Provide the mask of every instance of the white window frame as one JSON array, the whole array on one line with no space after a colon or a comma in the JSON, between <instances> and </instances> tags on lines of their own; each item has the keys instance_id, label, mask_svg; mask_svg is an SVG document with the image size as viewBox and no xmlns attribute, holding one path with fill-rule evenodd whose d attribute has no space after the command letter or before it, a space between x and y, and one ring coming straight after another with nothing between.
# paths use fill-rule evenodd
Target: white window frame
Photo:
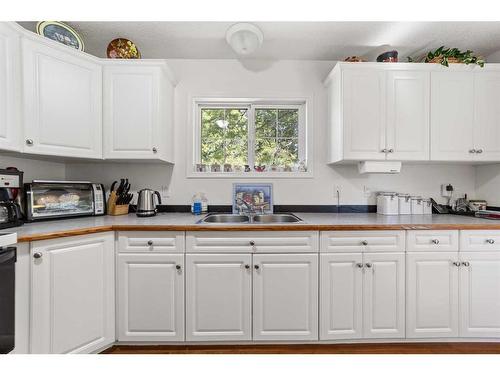
<instances>
[{"instance_id":1,"label":"white window frame","mask_svg":"<svg viewBox=\"0 0 500 375\"><path fill-rule=\"evenodd\" d=\"M233 177L242 178L263 178L267 177L278 178L312 178L311 125L309 122L308 107L310 100L305 98L295 99L270 99L226 98L195 98L193 101L193 134L191 148L191 156L188 160L188 172L187 177L192 178L229 178ZM201 163L201 111L206 108L244 108L248 109L247 115L248 119L248 164L253 168L255 153L255 121L254 117L256 109L298 109L298 122L299 160L306 160L307 168L307 172L273 172L269 171L263 172L256 172L253 170L250 172L196 172L195 169L196 164Z\"/></svg>"}]
</instances>

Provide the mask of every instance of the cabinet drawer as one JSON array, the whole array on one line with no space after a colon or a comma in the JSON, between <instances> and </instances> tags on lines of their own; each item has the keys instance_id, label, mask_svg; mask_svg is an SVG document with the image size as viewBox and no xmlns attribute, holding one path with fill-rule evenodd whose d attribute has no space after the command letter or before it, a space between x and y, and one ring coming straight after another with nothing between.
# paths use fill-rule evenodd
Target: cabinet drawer
<instances>
[{"instance_id":1,"label":"cabinet drawer","mask_svg":"<svg viewBox=\"0 0 500 375\"><path fill-rule=\"evenodd\" d=\"M321 233L321 252L400 252L405 250L405 231L328 231Z\"/></svg>"},{"instance_id":2,"label":"cabinet drawer","mask_svg":"<svg viewBox=\"0 0 500 375\"><path fill-rule=\"evenodd\" d=\"M448 251L458 251L458 231L450 230L412 230L407 232L407 251L429 251L433 250Z\"/></svg>"},{"instance_id":3,"label":"cabinet drawer","mask_svg":"<svg viewBox=\"0 0 500 375\"><path fill-rule=\"evenodd\" d=\"M234 253L277 253L282 252L291 253L318 252L319 248L319 236L318 232L301 231L265 232L246 231L236 232L186 232L186 251L197 253L223 253L227 252Z\"/></svg>"},{"instance_id":4,"label":"cabinet drawer","mask_svg":"<svg viewBox=\"0 0 500 375\"><path fill-rule=\"evenodd\" d=\"M460 251L500 251L500 231L492 230L461 230L460 233Z\"/></svg>"},{"instance_id":5,"label":"cabinet drawer","mask_svg":"<svg viewBox=\"0 0 500 375\"><path fill-rule=\"evenodd\" d=\"M183 253L185 248L184 237L184 232L180 231L174 231L168 232L162 231L132 232L118 232L118 250L120 253L141 252L158 252Z\"/></svg>"}]
</instances>

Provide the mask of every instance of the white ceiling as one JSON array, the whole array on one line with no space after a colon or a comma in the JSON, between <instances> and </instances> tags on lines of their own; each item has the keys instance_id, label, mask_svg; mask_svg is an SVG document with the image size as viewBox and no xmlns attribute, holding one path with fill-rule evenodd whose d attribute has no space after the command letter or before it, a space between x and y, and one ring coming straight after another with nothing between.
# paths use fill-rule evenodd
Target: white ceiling
<instances>
[{"instance_id":1,"label":"white ceiling","mask_svg":"<svg viewBox=\"0 0 500 375\"><path fill-rule=\"evenodd\" d=\"M443 45L465 49L471 49L484 57L500 50L500 22L254 22L264 33L264 44L251 58L266 59L340 60L351 55L359 55L374 59L378 53L386 50L391 46L399 51L400 61L406 61L406 55L421 56L425 51ZM234 22L66 22L82 35L88 53L105 58L107 43L118 37L124 37L134 41L141 52L143 58L231 59L237 57L225 42L225 32ZM33 31L37 22L18 22L24 27Z\"/></svg>"}]
</instances>

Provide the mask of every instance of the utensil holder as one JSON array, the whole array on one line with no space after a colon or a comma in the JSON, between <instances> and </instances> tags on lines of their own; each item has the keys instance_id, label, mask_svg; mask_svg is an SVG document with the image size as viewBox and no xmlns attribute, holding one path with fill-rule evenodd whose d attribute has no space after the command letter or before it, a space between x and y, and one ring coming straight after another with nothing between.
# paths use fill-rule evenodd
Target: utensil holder
<instances>
[{"instance_id":1,"label":"utensil holder","mask_svg":"<svg viewBox=\"0 0 500 375\"><path fill-rule=\"evenodd\" d=\"M116 216L123 215L127 215L129 211L129 204L119 205L116 204L117 196L116 197L116 192L113 191L110 195L108 199L108 203L107 212L108 215Z\"/></svg>"}]
</instances>

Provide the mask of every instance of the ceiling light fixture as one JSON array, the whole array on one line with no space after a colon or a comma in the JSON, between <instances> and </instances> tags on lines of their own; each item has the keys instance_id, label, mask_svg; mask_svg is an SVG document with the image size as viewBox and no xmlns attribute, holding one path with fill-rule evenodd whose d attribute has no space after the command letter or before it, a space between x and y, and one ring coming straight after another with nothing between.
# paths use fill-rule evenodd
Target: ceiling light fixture
<instances>
[{"instance_id":1,"label":"ceiling light fixture","mask_svg":"<svg viewBox=\"0 0 500 375\"><path fill-rule=\"evenodd\" d=\"M239 55L248 55L254 52L262 45L263 41L263 33L255 25L248 23L238 23L233 25L227 30L226 35L226 40L233 50Z\"/></svg>"}]
</instances>

